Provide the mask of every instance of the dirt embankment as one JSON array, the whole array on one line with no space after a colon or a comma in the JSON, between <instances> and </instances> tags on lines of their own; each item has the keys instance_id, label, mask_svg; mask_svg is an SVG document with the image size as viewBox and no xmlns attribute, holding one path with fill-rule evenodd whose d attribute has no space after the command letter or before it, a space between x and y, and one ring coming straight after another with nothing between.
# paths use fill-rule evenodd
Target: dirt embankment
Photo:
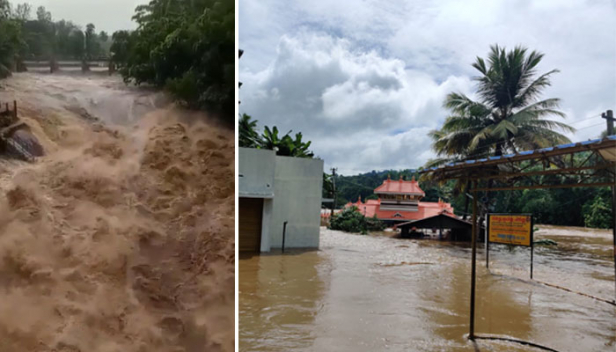
<instances>
[{"instance_id":1,"label":"dirt embankment","mask_svg":"<svg viewBox=\"0 0 616 352\"><path fill-rule=\"evenodd\" d=\"M5 161L0 163L0 351L127 352L234 351L234 131L218 127L204 119L173 110L158 110L147 115L136 125L116 130L86 121L65 111L61 117L41 114L23 107L20 112L49 154L32 165Z\"/></svg>"}]
</instances>

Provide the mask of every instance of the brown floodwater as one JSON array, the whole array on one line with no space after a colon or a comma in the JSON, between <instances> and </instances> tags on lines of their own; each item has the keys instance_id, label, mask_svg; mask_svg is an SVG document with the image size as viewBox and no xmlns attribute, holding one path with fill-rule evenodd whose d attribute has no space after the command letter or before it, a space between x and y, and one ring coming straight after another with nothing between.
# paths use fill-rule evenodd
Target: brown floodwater
<instances>
[{"instance_id":1,"label":"brown floodwater","mask_svg":"<svg viewBox=\"0 0 616 352\"><path fill-rule=\"evenodd\" d=\"M239 350L245 351L533 351L531 347L508 342L479 340L474 344L464 337L468 333L471 259L470 244L391 238L387 236L362 236L321 229L321 249L316 251L241 257L239 261ZM529 281L529 248L494 245L490 247L490 272L486 270L483 244L478 244L476 333L508 336L536 343L561 351L616 351L616 307L595 299ZM614 300L614 267L610 232L547 226L540 226L535 239L547 238L557 241L559 246L539 246L535 248L534 276L536 280L553 284L607 300Z\"/></svg>"},{"instance_id":2,"label":"brown floodwater","mask_svg":"<svg viewBox=\"0 0 616 352\"><path fill-rule=\"evenodd\" d=\"M204 113L187 111L169 104L163 93L124 85L120 77L102 75L21 73L0 82L0 102L17 101L19 116L45 149L45 155L30 163L0 157L0 352L234 352L235 275L234 208L234 131Z\"/></svg>"}]
</instances>

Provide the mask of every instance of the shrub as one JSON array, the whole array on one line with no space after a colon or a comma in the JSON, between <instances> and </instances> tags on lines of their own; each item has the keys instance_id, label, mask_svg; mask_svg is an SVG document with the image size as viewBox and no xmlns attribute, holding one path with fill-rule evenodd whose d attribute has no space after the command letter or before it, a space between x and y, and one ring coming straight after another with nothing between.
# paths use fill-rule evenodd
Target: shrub
<instances>
[{"instance_id":1,"label":"shrub","mask_svg":"<svg viewBox=\"0 0 616 352\"><path fill-rule=\"evenodd\" d=\"M373 218L366 218L359 212L357 207L351 207L346 209L339 213L334 215L331 219L329 228L333 230L337 230L354 233L366 234L370 231L382 231L385 227L382 221L378 220L375 215Z\"/></svg>"}]
</instances>

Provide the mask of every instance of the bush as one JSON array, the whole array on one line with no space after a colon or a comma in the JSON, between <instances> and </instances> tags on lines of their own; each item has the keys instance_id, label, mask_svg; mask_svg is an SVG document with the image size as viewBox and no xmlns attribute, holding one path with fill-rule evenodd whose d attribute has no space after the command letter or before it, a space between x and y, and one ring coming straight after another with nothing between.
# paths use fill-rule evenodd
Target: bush
<instances>
[{"instance_id":1,"label":"bush","mask_svg":"<svg viewBox=\"0 0 616 352\"><path fill-rule=\"evenodd\" d=\"M586 227L597 228L611 228L612 221L611 206L604 198L599 195L597 195L593 200L587 203L583 206L584 220Z\"/></svg>"},{"instance_id":2,"label":"bush","mask_svg":"<svg viewBox=\"0 0 616 352\"><path fill-rule=\"evenodd\" d=\"M182 104L190 108L201 109L216 113L221 113L232 122L235 105L235 41L234 2L230 0L172 0L168 1L152 0L146 5L139 6L134 17L139 26L134 32L119 31L113 34L112 58L126 82L143 83L166 89Z\"/></svg>"},{"instance_id":3,"label":"bush","mask_svg":"<svg viewBox=\"0 0 616 352\"><path fill-rule=\"evenodd\" d=\"M382 231L385 227L382 221L378 220L376 216L372 218L366 218L359 212L357 207L345 208L341 213L334 215L331 219L329 228L333 230L337 230L354 233L366 234L370 231Z\"/></svg>"}]
</instances>

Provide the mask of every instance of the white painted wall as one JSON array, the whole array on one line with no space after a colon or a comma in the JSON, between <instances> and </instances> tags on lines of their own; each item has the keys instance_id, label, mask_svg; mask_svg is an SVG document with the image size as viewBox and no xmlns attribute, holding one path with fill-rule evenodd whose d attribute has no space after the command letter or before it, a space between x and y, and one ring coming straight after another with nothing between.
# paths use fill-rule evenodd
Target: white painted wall
<instances>
[{"instance_id":1,"label":"white painted wall","mask_svg":"<svg viewBox=\"0 0 616 352\"><path fill-rule=\"evenodd\" d=\"M276 156L274 151L245 148L239 148L239 183L239 197L256 198L264 198L262 225L261 252L268 252L272 249L279 249L282 245L283 222L288 221L285 248L319 248L319 232L323 173L324 161L315 159L297 158Z\"/></svg>"},{"instance_id":2,"label":"white painted wall","mask_svg":"<svg viewBox=\"0 0 616 352\"><path fill-rule=\"evenodd\" d=\"M283 222L288 221L286 233L285 248L319 248L319 233L324 160L301 158L297 158L276 156L276 162L274 188L275 197L273 203L273 208L270 226L270 248L281 248L282 244Z\"/></svg>"},{"instance_id":3,"label":"white painted wall","mask_svg":"<svg viewBox=\"0 0 616 352\"><path fill-rule=\"evenodd\" d=\"M274 185L276 158L275 152L271 150L267 150L248 148L239 148L239 162L238 181L239 197L258 198L270 198L274 197Z\"/></svg>"}]
</instances>

